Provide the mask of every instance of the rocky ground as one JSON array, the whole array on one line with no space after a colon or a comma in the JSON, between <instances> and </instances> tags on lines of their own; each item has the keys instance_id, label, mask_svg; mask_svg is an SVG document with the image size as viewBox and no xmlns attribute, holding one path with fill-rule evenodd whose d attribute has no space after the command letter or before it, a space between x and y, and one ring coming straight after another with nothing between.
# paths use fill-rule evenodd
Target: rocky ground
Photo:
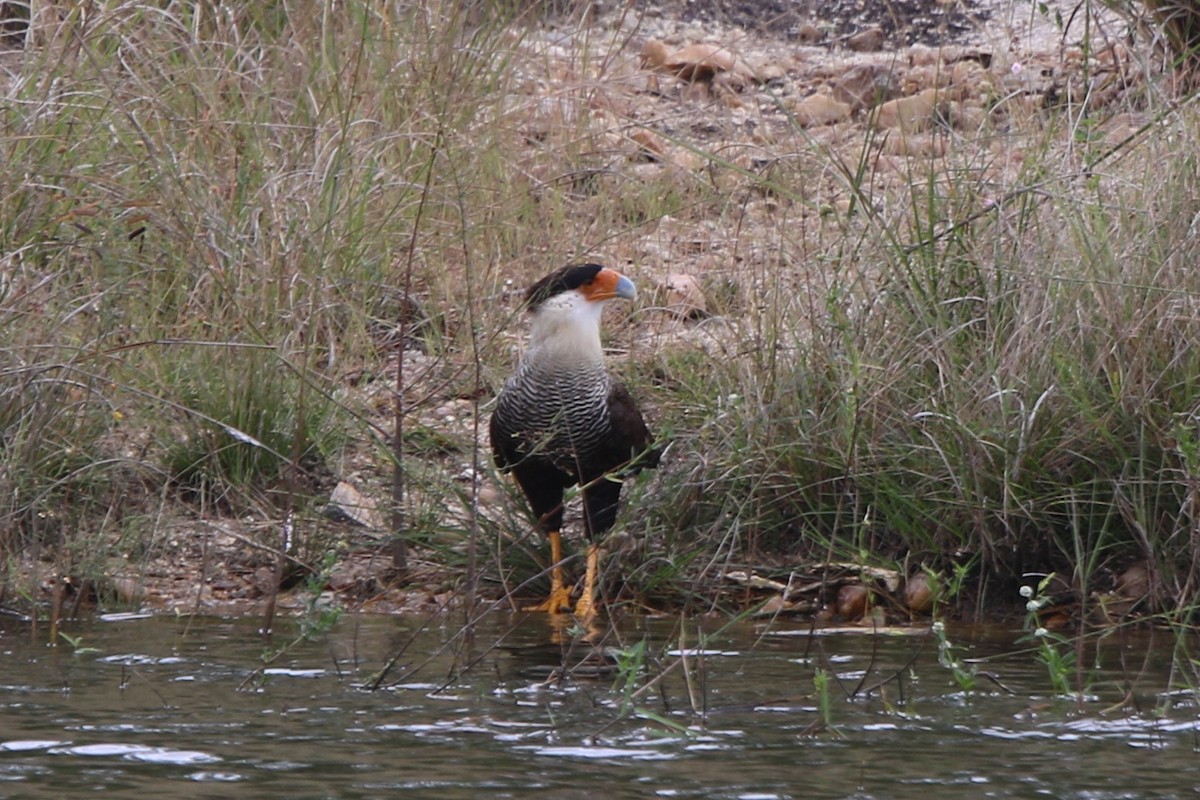
<instances>
[{"instance_id":1,"label":"rocky ground","mask_svg":"<svg viewBox=\"0 0 1200 800\"><path fill-rule=\"evenodd\" d=\"M706 167L700 152L718 153L743 170L763 170L779 159L798 158L798 128L804 141L853 160L871 131L879 133L873 175L881 191L910 179L913 162L942 154L949 147L972 147L988 153L985 179L1001 194L1021 170L1022 120L1066 95L1090 94L1105 141L1119 143L1144 122L1127 104L1114 103L1141 80L1127 52L1127 21L1111 16L1084 18L1081 5L983 0L806 1L770 0L679 0L632 11L623 4L596 4L586 41L602 58L587 103L609 164L626 177L649 178L665 170L694 171ZM163 519L152 559L123 558L105 568L113 582L101 590L128 603L183 612L258 613L271 591L286 530L280 524L234 519ZM453 603L455 580L414 553L414 578L405 589L389 588L391 561L385 544L387 521L377 509L386 498L390 477L368 447L336 476L327 516L297 521L347 553L319 589L321 601L374 611L429 611ZM660 285L660 301L680 311L644 336L693 336L681 318L711 302L691 274L724 269L737 251L735 235L697 220L665 219L645 234L616 241L610 254L616 263L631 262ZM570 8L519 39L546 92L529 106L530 138L580 112L561 85L582 79L575 69L585 36ZM474 403L448 397L422 411L422 422L468 441L478 437ZM383 375L348 390L384 431L390 429L391 377ZM843 182L833 176L823 185L804 188L814 208L844 208L849 201ZM438 456L433 466L469 483L472 475L471 453ZM278 598L281 610L300 610L317 594L311 591L286 591ZM747 226L771 211L769 196L747 211ZM60 599L71 604L89 595L68 584ZM485 504L500 502L496 487L483 487ZM744 587L754 581L744 573L730 578ZM736 258L755 258L743 245ZM419 373L422 355L411 353ZM53 595L54 578L42 582ZM459 504L446 502L447 515Z\"/></svg>"}]
</instances>

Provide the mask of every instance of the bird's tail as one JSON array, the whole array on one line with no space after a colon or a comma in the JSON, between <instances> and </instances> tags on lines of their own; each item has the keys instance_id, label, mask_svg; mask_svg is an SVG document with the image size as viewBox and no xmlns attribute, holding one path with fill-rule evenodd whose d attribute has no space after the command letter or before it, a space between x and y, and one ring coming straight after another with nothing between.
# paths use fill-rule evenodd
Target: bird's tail
<instances>
[{"instance_id":1,"label":"bird's tail","mask_svg":"<svg viewBox=\"0 0 1200 800\"><path fill-rule=\"evenodd\" d=\"M648 447L634 456L621 471L624 474L634 474L644 469L648 469L657 468L666 450L666 446Z\"/></svg>"}]
</instances>

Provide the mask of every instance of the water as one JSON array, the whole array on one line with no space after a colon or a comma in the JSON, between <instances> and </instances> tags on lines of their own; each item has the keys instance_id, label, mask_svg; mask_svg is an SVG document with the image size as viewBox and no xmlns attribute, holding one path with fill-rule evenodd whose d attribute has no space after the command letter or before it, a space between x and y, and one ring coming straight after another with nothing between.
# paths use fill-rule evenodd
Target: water
<instances>
[{"instance_id":1,"label":"water","mask_svg":"<svg viewBox=\"0 0 1200 800\"><path fill-rule=\"evenodd\" d=\"M627 649L644 640L647 657L635 683L612 671L546 684L546 679L564 660L544 617L496 617L479 627L473 648L463 649L454 620L353 617L325 637L299 644L259 674L265 650L292 642L295 628L264 641L251 620L120 618L77 624L67 631L75 644L50 648L25 625L0 628L0 798L56 798L101 792L113 797L220 798L528 797L535 791L562 798L1019 798L1173 798L1200 794L1198 699L1186 690L1167 696L1172 640L1111 639L1098 650L1106 667L1089 675L1083 704L1049 697L1046 671L1029 652L998 658L985 666L1010 692L983 678L971 692L963 692L937 660L936 641L918 637L829 636L812 643L802 629L741 623L714 635L689 659L691 687L677 665L632 703L641 714L623 714L626 693L678 661L678 621L645 621L619 631ZM976 636L951 630L951 636L969 657L1013 654L1015 631ZM829 692L832 728L823 728L812 677L818 669L838 677ZM362 686L388 657L407 645L384 690L367 691ZM453 666L470 662L470 670L452 680ZM1136 707L1120 707L1128 687ZM695 623L688 623L687 642L696 642Z\"/></svg>"}]
</instances>

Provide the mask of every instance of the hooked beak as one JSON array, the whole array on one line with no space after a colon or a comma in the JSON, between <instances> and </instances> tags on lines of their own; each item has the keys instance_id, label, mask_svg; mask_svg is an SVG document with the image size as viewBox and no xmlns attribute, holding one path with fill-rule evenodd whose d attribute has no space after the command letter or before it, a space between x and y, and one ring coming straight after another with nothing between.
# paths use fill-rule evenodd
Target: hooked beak
<instances>
[{"instance_id":1,"label":"hooked beak","mask_svg":"<svg viewBox=\"0 0 1200 800\"><path fill-rule=\"evenodd\" d=\"M631 301L636 300L637 294L636 286L629 278L622 275L617 282L614 291L616 297Z\"/></svg>"}]
</instances>

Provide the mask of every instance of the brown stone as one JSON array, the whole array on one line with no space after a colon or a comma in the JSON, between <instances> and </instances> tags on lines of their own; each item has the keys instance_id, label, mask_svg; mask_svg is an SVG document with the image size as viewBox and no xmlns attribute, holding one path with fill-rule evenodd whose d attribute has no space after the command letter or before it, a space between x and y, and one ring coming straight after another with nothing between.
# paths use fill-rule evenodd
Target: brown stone
<instances>
[{"instance_id":1,"label":"brown stone","mask_svg":"<svg viewBox=\"0 0 1200 800\"><path fill-rule=\"evenodd\" d=\"M668 155L668 162L675 167L682 170L690 172L697 170L706 165L708 161L705 157L685 148L676 148Z\"/></svg>"},{"instance_id":2,"label":"brown stone","mask_svg":"<svg viewBox=\"0 0 1200 800\"><path fill-rule=\"evenodd\" d=\"M939 89L927 89L917 94L888 101L879 106L875 119L876 126L880 128L898 128L905 132L918 132L927 129L932 123L940 97Z\"/></svg>"},{"instance_id":3,"label":"brown stone","mask_svg":"<svg viewBox=\"0 0 1200 800\"><path fill-rule=\"evenodd\" d=\"M973 94L977 96L989 81L989 73L976 61L964 60L954 64L951 70L951 84L965 88L965 94Z\"/></svg>"},{"instance_id":4,"label":"brown stone","mask_svg":"<svg viewBox=\"0 0 1200 800\"><path fill-rule=\"evenodd\" d=\"M715 75L711 82L714 89L722 90L728 93L737 93L742 91L746 88L748 81L747 77L739 72L735 71L733 72L720 72Z\"/></svg>"},{"instance_id":5,"label":"brown stone","mask_svg":"<svg viewBox=\"0 0 1200 800\"><path fill-rule=\"evenodd\" d=\"M973 132L981 130L989 120L986 110L977 104L954 102L949 104L947 117L953 129L968 132Z\"/></svg>"},{"instance_id":6,"label":"brown stone","mask_svg":"<svg viewBox=\"0 0 1200 800\"><path fill-rule=\"evenodd\" d=\"M770 63L762 64L754 68L754 72L758 80L765 83L773 81L780 81L786 77L786 69L781 65L771 61Z\"/></svg>"},{"instance_id":7,"label":"brown stone","mask_svg":"<svg viewBox=\"0 0 1200 800\"><path fill-rule=\"evenodd\" d=\"M872 27L852 35L846 39L846 45L848 49L858 52L868 52L880 50L883 44L884 38L884 33L881 27Z\"/></svg>"},{"instance_id":8,"label":"brown stone","mask_svg":"<svg viewBox=\"0 0 1200 800\"><path fill-rule=\"evenodd\" d=\"M664 67L669 57L670 53L669 49L666 44L657 39L650 39L643 45L640 55L643 68L660 69Z\"/></svg>"},{"instance_id":9,"label":"brown stone","mask_svg":"<svg viewBox=\"0 0 1200 800\"><path fill-rule=\"evenodd\" d=\"M904 94L914 94L929 88L937 88L940 82L944 81L945 73L937 67L933 66L912 67L903 75L902 90Z\"/></svg>"},{"instance_id":10,"label":"brown stone","mask_svg":"<svg viewBox=\"0 0 1200 800\"><path fill-rule=\"evenodd\" d=\"M697 81L688 84L683 94L684 99L696 102L705 102L710 99L711 94L708 82Z\"/></svg>"},{"instance_id":11,"label":"brown stone","mask_svg":"<svg viewBox=\"0 0 1200 800\"><path fill-rule=\"evenodd\" d=\"M908 133L904 129L889 131L882 150L885 153L898 156L922 158L944 155L947 145L946 137L927 133Z\"/></svg>"},{"instance_id":12,"label":"brown stone","mask_svg":"<svg viewBox=\"0 0 1200 800\"><path fill-rule=\"evenodd\" d=\"M817 44L825 38L825 34L818 26L811 22L804 22L796 31L796 39L802 44Z\"/></svg>"},{"instance_id":13,"label":"brown stone","mask_svg":"<svg viewBox=\"0 0 1200 800\"><path fill-rule=\"evenodd\" d=\"M657 135L646 129L638 129L629 134L629 138L639 146L640 155L648 160L657 161L662 159L666 152L666 148L662 141Z\"/></svg>"},{"instance_id":14,"label":"brown stone","mask_svg":"<svg viewBox=\"0 0 1200 800\"><path fill-rule=\"evenodd\" d=\"M779 595L773 595L765 601L758 610L758 614L763 616L777 614L787 610L792 605Z\"/></svg>"},{"instance_id":15,"label":"brown stone","mask_svg":"<svg viewBox=\"0 0 1200 800\"><path fill-rule=\"evenodd\" d=\"M871 64L862 64L850 68L832 83L831 92L835 99L850 106L852 110L872 107L894 96L894 80L891 72L883 67Z\"/></svg>"},{"instance_id":16,"label":"brown stone","mask_svg":"<svg viewBox=\"0 0 1200 800\"><path fill-rule=\"evenodd\" d=\"M940 51L923 44L916 44L909 48L909 64L914 67L919 66L930 66L937 65L941 59Z\"/></svg>"},{"instance_id":17,"label":"brown stone","mask_svg":"<svg viewBox=\"0 0 1200 800\"><path fill-rule=\"evenodd\" d=\"M325 515L332 519L349 522L369 529L382 530L384 526L379 512L373 500L363 495L351 484L342 480L335 487L325 508Z\"/></svg>"},{"instance_id":18,"label":"brown stone","mask_svg":"<svg viewBox=\"0 0 1200 800\"><path fill-rule=\"evenodd\" d=\"M854 620L861 619L866 613L868 607L869 591L864 585L856 583L842 586L838 591L836 604L838 615L847 620Z\"/></svg>"},{"instance_id":19,"label":"brown stone","mask_svg":"<svg viewBox=\"0 0 1200 800\"><path fill-rule=\"evenodd\" d=\"M140 580L123 576L113 576L111 583L112 589L121 603L128 605L136 605L141 603L145 594L145 588Z\"/></svg>"},{"instance_id":20,"label":"brown stone","mask_svg":"<svg viewBox=\"0 0 1200 800\"><path fill-rule=\"evenodd\" d=\"M1143 127L1145 121L1142 116L1131 113L1122 113L1116 115L1102 125L1105 144L1112 146L1120 144L1134 135Z\"/></svg>"},{"instance_id":21,"label":"brown stone","mask_svg":"<svg viewBox=\"0 0 1200 800\"><path fill-rule=\"evenodd\" d=\"M1130 599L1141 599L1149 593L1150 587L1150 575L1149 570L1145 562L1135 562L1118 576L1116 580L1116 590L1122 597Z\"/></svg>"},{"instance_id":22,"label":"brown stone","mask_svg":"<svg viewBox=\"0 0 1200 800\"><path fill-rule=\"evenodd\" d=\"M727 48L719 45L702 43L687 46L670 55L663 65L665 69L676 74L680 79L690 81L700 81L711 80L717 72L733 71L736 62L734 54Z\"/></svg>"},{"instance_id":23,"label":"brown stone","mask_svg":"<svg viewBox=\"0 0 1200 800\"><path fill-rule=\"evenodd\" d=\"M684 273L676 273L668 276L664 284L664 298L666 307L680 318L698 318L707 316L707 301L698 280L692 275Z\"/></svg>"},{"instance_id":24,"label":"brown stone","mask_svg":"<svg viewBox=\"0 0 1200 800\"><path fill-rule=\"evenodd\" d=\"M918 572L906 581L904 598L905 604L910 611L917 613L927 613L932 610L936 595L935 586L926 572Z\"/></svg>"},{"instance_id":25,"label":"brown stone","mask_svg":"<svg viewBox=\"0 0 1200 800\"><path fill-rule=\"evenodd\" d=\"M827 95L819 93L802 99L791 104L790 108L797 124L804 128L832 124L847 119L850 115L852 110L850 106Z\"/></svg>"}]
</instances>

